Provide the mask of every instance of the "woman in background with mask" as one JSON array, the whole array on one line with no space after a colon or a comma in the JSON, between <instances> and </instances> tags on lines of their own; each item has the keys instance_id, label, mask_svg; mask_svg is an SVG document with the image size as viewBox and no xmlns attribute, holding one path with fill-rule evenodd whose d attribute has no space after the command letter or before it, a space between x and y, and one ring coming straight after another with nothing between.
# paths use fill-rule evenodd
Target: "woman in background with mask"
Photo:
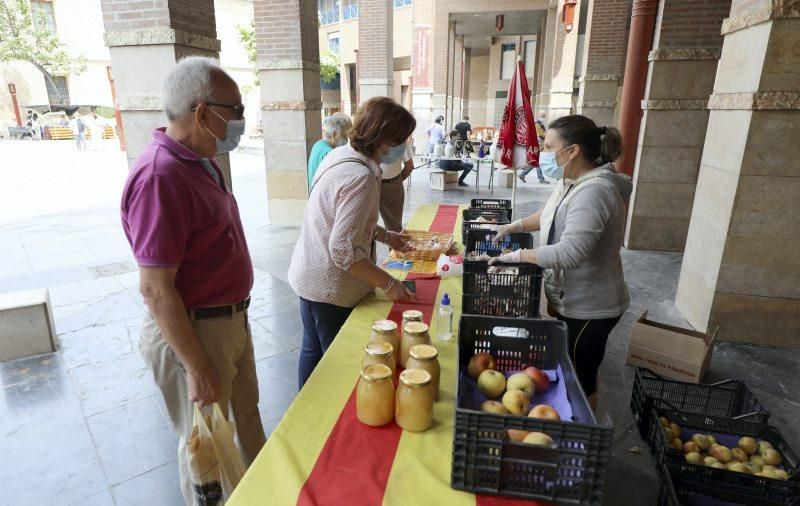
<instances>
[{"instance_id":1,"label":"woman in background with mask","mask_svg":"<svg viewBox=\"0 0 800 506\"><path fill-rule=\"evenodd\" d=\"M366 101L358 110L348 144L332 151L320 164L307 205L299 238L293 253L288 273L289 283L300 298L300 308L304 331L299 362L298 383L302 387L358 302L376 288L383 290L391 300L409 300L414 296L404 285L375 264L374 241L380 241L397 250L408 251L407 236L377 226L381 185L381 164L392 164L401 158L406 149L406 140L414 130L417 122L407 110L389 98L376 97Z\"/></svg>"},{"instance_id":2,"label":"woman in background with mask","mask_svg":"<svg viewBox=\"0 0 800 506\"><path fill-rule=\"evenodd\" d=\"M622 154L621 134L614 127L599 127L589 118L577 114L557 119L550 124L540 156L540 166L545 176L558 180L554 191L544 208L533 215L498 228L496 242L510 233L539 231L540 245L538 249L520 250L499 256L491 262L527 262L537 264L544 269L544 283L549 313L567 324L569 335L568 350L579 379L592 407L596 407L597 373L603 359L608 336L630 303L620 257L626 218L626 207L632 187L629 177L618 174L612 163Z\"/></svg>"},{"instance_id":3,"label":"woman in background with mask","mask_svg":"<svg viewBox=\"0 0 800 506\"><path fill-rule=\"evenodd\" d=\"M320 164L325 157L335 148L346 145L348 139L347 134L352 126L350 118L344 113L338 112L323 119L323 135L325 136L314 144L310 153L308 163L308 185L309 193L312 187L315 175Z\"/></svg>"}]
</instances>

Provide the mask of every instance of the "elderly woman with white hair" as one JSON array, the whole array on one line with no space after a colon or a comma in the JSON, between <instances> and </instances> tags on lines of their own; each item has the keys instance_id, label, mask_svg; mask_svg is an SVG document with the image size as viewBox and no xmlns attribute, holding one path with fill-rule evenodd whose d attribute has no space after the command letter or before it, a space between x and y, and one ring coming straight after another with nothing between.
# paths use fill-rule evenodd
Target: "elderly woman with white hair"
<instances>
[{"instance_id":1,"label":"elderly woman with white hair","mask_svg":"<svg viewBox=\"0 0 800 506\"><path fill-rule=\"evenodd\" d=\"M225 182L215 156L235 149L245 129L244 108L237 84L212 58L190 57L181 60L166 77L162 97L168 125L154 130L150 141L133 163L122 194L121 211L123 228L139 266L140 290L147 307L140 334L139 348L162 394L171 423L179 435L178 458L182 490L187 503L195 503L187 463L187 441L192 431L193 405L219 404L226 417L232 411L244 461L249 464L266 442L257 404L259 399L253 344L247 313L253 281L253 269L236 201Z\"/></svg>"},{"instance_id":2,"label":"elderly woman with white hair","mask_svg":"<svg viewBox=\"0 0 800 506\"><path fill-rule=\"evenodd\" d=\"M352 126L352 121L348 115L338 112L326 117L323 121L323 132L324 138L315 143L309 156L308 165L308 187L309 193L313 186L313 182L317 169L324 158L335 148L346 145L348 141L348 132Z\"/></svg>"}]
</instances>

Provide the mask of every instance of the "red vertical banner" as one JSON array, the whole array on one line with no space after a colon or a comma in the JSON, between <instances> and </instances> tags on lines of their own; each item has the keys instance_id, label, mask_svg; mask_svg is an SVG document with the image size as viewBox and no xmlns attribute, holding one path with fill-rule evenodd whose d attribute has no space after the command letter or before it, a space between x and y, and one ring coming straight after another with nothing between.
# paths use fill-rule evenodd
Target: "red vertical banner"
<instances>
[{"instance_id":1,"label":"red vertical banner","mask_svg":"<svg viewBox=\"0 0 800 506\"><path fill-rule=\"evenodd\" d=\"M414 26L413 33L412 64L412 75L415 88L431 88L429 63L430 51L430 26Z\"/></svg>"}]
</instances>

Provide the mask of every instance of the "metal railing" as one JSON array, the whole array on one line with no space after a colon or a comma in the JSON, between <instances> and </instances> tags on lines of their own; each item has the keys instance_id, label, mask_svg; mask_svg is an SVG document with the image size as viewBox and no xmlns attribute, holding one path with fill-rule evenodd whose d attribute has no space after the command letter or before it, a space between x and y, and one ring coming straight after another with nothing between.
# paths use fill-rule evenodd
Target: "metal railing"
<instances>
[{"instance_id":1,"label":"metal railing","mask_svg":"<svg viewBox=\"0 0 800 506\"><path fill-rule=\"evenodd\" d=\"M332 10L320 11L319 13L320 21L321 25L326 25L340 22L339 21L339 13L338 9L330 9Z\"/></svg>"},{"instance_id":2,"label":"metal railing","mask_svg":"<svg viewBox=\"0 0 800 506\"><path fill-rule=\"evenodd\" d=\"M358 17L358 3L354 2L343 7L343 20L353 19Z\"/></svg>"}]
</instances>

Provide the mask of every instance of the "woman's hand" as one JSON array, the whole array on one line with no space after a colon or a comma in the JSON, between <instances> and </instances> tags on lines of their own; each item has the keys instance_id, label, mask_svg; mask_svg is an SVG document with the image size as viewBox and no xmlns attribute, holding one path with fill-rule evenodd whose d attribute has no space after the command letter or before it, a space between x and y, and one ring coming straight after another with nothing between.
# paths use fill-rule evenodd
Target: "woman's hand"
<instances>
[{"instance_id":1,"label":"woman's hand","mask_svg":"<svg viewBox=\"0 0 800 506\"><path fill-rule=\"evenodd\" d=\"M521 220L517 220L507 225L495 225L492 229L497 232L491 242L497 243L501 242L505 237L512 233L523 232L523 225Z\"/></svg>"},{"instance_id":2,"label":"woman's hand","mask_svg":"<svg viewBox=\"0 0 800 506\"><path fill-rule=\"evenodd\" d=\"M407 243L411 239L411 235L407 233L398 233L389 231L385 231L385 243L392 249L403 253L412 251L415 249Z\"/></svg>"},{"instance_id":3,"label":"woman's hand","mask_svg":"<svg viewBox=\"0 0 800 506\"><path fill-rule=\"evenodd\" d=\"M392 277L384 291L386 295L390 300L397 301L407 301L416 300L415 294L408 289L405 284Z\"/></svg>"},{"instance_id":4,"label":"woman's hand","mask_svg":"<svg viewBox=\"0 0 800 506\"><path fill-rule=\"evenodd\" d=\"M488 265L494 265L498 263L529 263L536 264L536 250L530 249L520 249L508 253L502 254L489 260Z\"/></svg>"}]
</instances>

